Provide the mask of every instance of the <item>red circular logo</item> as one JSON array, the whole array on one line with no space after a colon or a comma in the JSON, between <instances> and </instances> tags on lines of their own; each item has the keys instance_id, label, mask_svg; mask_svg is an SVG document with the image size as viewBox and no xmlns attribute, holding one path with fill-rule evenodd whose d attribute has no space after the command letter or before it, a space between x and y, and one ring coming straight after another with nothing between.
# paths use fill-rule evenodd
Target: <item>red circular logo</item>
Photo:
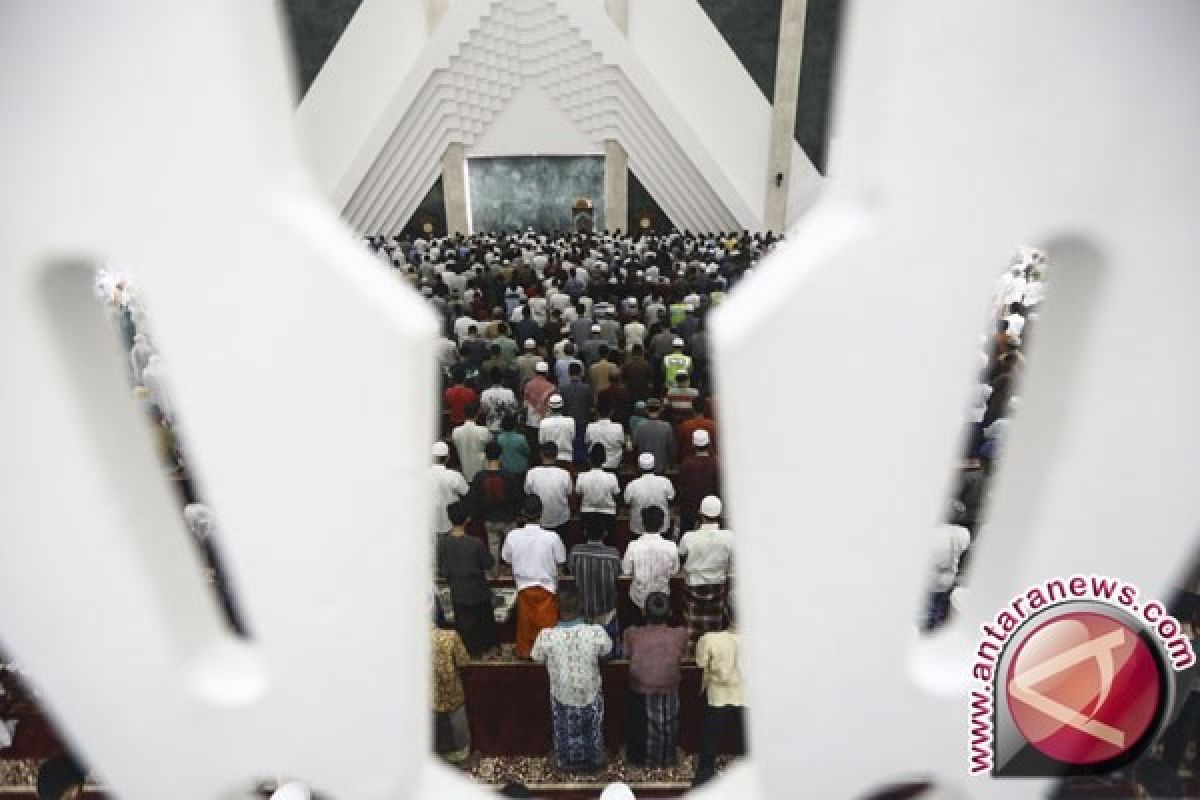
<instances>
[{"instance_id":1,"label":"red circular logo","mask_svg":"<svg viewBox=\"0 0 1200 800\"><path fill-rule=\"evenodd\" d=\"M1104 613L1079 611L1060 614L1036 627L1020 644L1009 666L1005 687L1011 717L1025 740L1049 758L1070 765L1091 765L1117 758L1135 748L1158 717L1162 694L1163 677L1159 661L1137 630Z\"/></svg>"}]
</instances>

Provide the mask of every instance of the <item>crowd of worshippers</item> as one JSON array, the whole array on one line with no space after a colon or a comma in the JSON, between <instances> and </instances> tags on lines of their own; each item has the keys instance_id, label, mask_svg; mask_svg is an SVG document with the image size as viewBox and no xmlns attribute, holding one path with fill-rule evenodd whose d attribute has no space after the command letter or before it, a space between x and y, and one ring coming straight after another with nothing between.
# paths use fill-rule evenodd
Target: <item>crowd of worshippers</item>
<instances>
[{"instance_id":1,"label":"crowd of worshippers","mask_svg":"<svg viewBox=\"0 0 1200 800\"><path fill-rule=\"evenodd\" d=\"M968 413L966 444L947 518L935 530L933 577L928 601L920 626L927 631L936 629L948 619L956 596L964 591L963 578L973 544L983 532L984 513L991 476L1013 416L1021 404L1017 392L1027 350L1045 292L1045 279L1048 268L1045 253L1024 246L1018 251L1009 268L998 281L993 300L991 318L992 331L981 337L978 374Z\"/></svg>"},{"instance_id":2,"label":"crowd of worshippers","mask_svg":"<svg viewBox=\"0 0 1200 800\"><path fill-rule=\"evenodd\" d=\"M501 564L510 565L516 589L516 657L548 665L556 766L566 770L599 770L605 763L600 662L620 657L631 661L626 759L636 765L665 766L677 763L680 663L692 654L704 672L705 699L696 780L703 783L713 773L717 735L740 715L743 703L737 641L728 594L734 535L724 528L706 317L775 241L771 235L677 233L667 236L517 235L371 243L427 297L444 322L439 350L447 437L432 446L437 575L449 585L454 629L443 620L434 633L436 746L444 758L461 763L471 753L464 696L456 668L499 644L490 579L501 577ZM670 580L683 573L683 627L671 626ZM631 540L622 554L613 544L618 513L627 508ZM618 619L617 580L630 578L631 619ZM624 468L638 473L622 490L619 477ZM483 539L467 532L473 520L483 529ZM559 586L564 568L575 583Z\"/></svg>"},{"instance_id":3,"label":"crowd of worshippers","mask_svg":"<svg viewBox=\"0 0 1200 800\"><path fill-rule=\"evenodd\" d=\"M148 427L155 452L181 506L183 519L196 547L208 580L229 625L239 636L246 633L243 620L232 598L219 553L217 525L210 509L198 496L183 442L182 428L164 360L154 343L151 325L137 292L126 275L116 269L100 268L95 275L95 293L116 328L122 344L128 354L127 369L134 399Z\"/></svg>"}]
</instances>

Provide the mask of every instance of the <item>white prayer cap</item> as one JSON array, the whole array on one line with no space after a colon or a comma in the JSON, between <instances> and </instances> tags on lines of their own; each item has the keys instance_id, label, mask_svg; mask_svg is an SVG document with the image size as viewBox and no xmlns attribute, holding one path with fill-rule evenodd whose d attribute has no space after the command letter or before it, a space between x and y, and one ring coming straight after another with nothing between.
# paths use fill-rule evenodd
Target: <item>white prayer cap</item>
<instances>
[{"instance_id":1,"label":"white prayer cap","mask_svg":"<svg viewBox=\"0 0 1200 800\"><path fill-rule=\"evenodd\" d=\"M692 435L692 442L695 447L701 448L708 447L710 443L710 436L708 431L704 429L696 429Z\"/></svg>"},{"instance_id":2,"label":"white prayer cap","mask_svg":"<svg viewBox=\"0 0 1200 800\"><path fill-rule=\"evenodd\" d=\"M638 464L641 469L646 471L653 470L655 466L655 459L653 453L645 452L638 456Z\"/></svg>"},{"instance_id":3,"label":"white prayer cap","mask_svg":"<svg viewBox=\"0 0 1200 800\"><path fill-rule=\"evenodd\" d=\"M535 364L535 372L542 373L547 373L549 369L548 363L544 361L540 361Z\"/></svg>"},{"instance_id":4,"label":"white prayer cap","mask_svg":"<svg viewBox=\"0 0 1200 800\"><path fill-rule=\"evenodd\" d=\"M531 338L527 338L524 342L524 347L531 350L536 349L537 344L535 340Z\"/></svg>"},{"instance_id":5,"label":"white prayer cap","mask_svg":"<svg viewBox=\"0 0 1200 800\"><path fill-rule=\"evenodd\" d=\"M606 787L600 796L600 800L636 800L636 796L628 785L622 782L615 782Z\"/></svg>"},{"instance_id":6,"label":"white prayer cap","mask_svg":"<svg viewBox=\"0 0 1200 800\"><path fill-rule=\"evenodd\" d=\"M675 337L672 342L672 347L684 347L684 340L679 337Z\"/></svg>"},{"instance_id":7,"label":"white prayer cap","mask_svg":"<svg viewBox=\"0 0 1200 800\"><path fill-rule=\"evenodd\" d=\"M556 393L550 396L548 403L549 407L553 409L560 409L564 406L563 399L560 394Z\"/></svg>"},{"instance_id":8,"label":"white prayer cap","mask_svg":"<svg viewBox=\"0 0 1200 800\"><path fill-rule=\"evenodd\" d=\"M599 333L602 331L601 327L597 324L593 324L591 327L591 332L594 333Z\"/></svg>"},{"instance_id":9,"label":"white prayer cap","mask_svg":"<svg viewBox=\"0 0 1200 800\"><path fill-rule=\"evenodd\" d=\"M290 782L279 787L271 796L270 800L311 800L311 794L308 788L304 784L297 782ZM618 794L613 797L620 797Z\"/></svg>"},{"instance_id":10,"label":"white prayer cap","mask_svg":"<svg viewBox=\"0 0 1200 800\"><path fill-rule=\"evenodd\" d=\"M449 450L447 444L441 441L433 443L432 450L432 456L441 458L449 456Z\"/></svg>"},{"instance_id":11,"label":"white prayer cap","mask_svg":"<svg viewBox=\"0 0 1200 800\"><path fill-rule=\"evenodd\" d=\"M700 508L700 513L705 517L712 519L718 518L721 514L723 506L721 501L716 495L710 495L703 498Z\"/></svg>"}]
</instances>

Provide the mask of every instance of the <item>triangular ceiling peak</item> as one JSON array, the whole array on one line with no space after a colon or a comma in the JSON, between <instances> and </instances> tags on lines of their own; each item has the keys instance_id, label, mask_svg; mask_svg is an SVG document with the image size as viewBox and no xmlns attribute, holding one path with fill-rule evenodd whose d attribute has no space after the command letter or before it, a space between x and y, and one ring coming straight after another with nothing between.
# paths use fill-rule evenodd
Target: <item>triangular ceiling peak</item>
<instances>
[{"instance_id":1,"label":"triangular ceiling peak","mask_svg":"<svg viewBox=\"0 0 1200 800\"><path fill-rule=\"evenodd\" d=\"M758 227L761 209L739 192L706 146L606 14L600 0L463 0L449 5L441 23L424 37L418 58L408 58L405 74L380 77L379 64L395 58L386 47L377 46L378 61L355 49L379 40L377 26L400 16L384 4L423 5L415 0L365 0L357 15L302 104L301 117L315 118L322 102L337 106L329 96L336 84L345 81L344 91L361 91L352 80L392 80L390 99L372 120L341 119L340 125L367 125L354 154L339 158L340 171L321 178L352 225L365 233L395 233L405 224L438 174L446 145L457 141L481 152L502 143L509 154L538 152L537 118L511 111L515 98L528 107L555 108L554 122L560 145L589 143L581 152L596 152L606 139L618 139L629 154L629 166L677 225L697 229ZM522 121L529 144L520 148ZM352 60L362 68L356 71L345 65Z\"/></svg>"}]
</instances>

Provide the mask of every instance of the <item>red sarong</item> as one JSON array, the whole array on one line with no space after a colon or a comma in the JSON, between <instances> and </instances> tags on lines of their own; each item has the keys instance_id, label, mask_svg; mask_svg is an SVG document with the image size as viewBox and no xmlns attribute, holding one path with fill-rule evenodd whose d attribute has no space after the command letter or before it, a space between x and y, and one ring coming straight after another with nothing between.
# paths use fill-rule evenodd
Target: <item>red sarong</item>
<instances>
[{"instance_id":1,"label":"red sarong","mask_svg":"<svg viewBox=\"0 0 1200 800\"><path fill-rule=\"evenodd\" d=\"M529 658L532 647L539 632L545 628L554 627L558 621L558 615L556 595L540 586L530 586L518 592L516 606L517 615L516 636L516 654L522 658Z\"/></svg>"}]
</instances>

